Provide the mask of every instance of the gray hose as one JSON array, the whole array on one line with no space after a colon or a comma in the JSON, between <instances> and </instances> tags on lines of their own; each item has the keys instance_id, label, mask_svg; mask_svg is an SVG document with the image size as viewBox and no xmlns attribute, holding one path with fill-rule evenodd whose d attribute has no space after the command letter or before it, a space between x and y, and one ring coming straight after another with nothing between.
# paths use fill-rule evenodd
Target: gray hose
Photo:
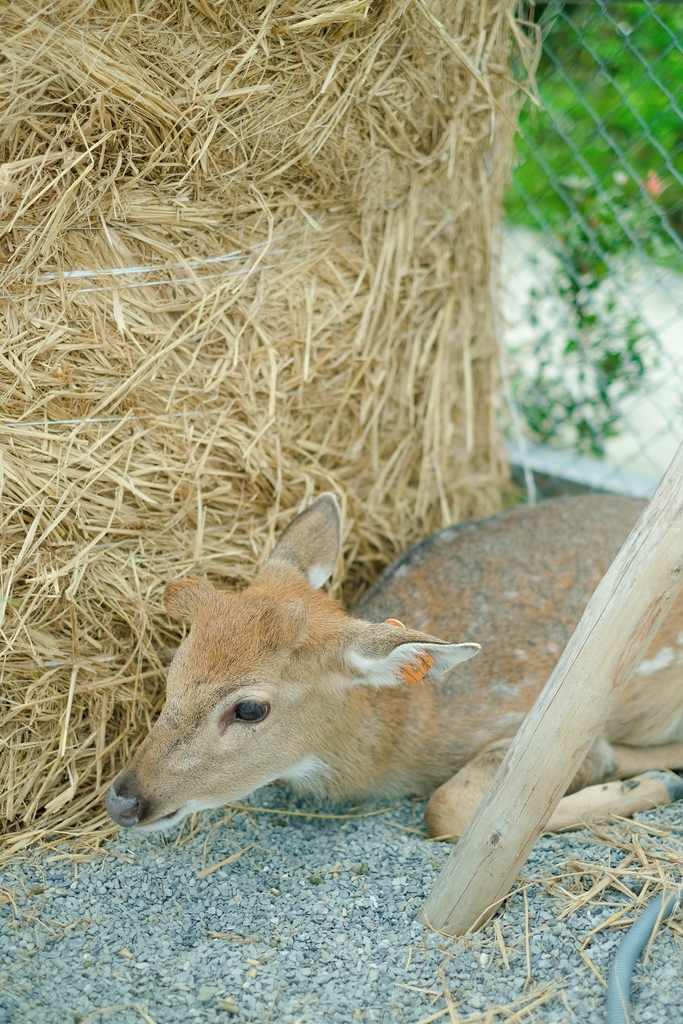
<instances>
[{"instance_id":1,"label":"gray hose","mask_svg":"<svg viewBox=\"0 0 683 1024\"><path fill-rule=\"evenodd\" d=\"M653 900L628 931L620 943L613 961L609 976L606 999L606 1024L631 1024L630 1001L631 979L635 964L651 936L658 921L666 918L678 907L681 893L660 894Z\"/></svg>"}]
</instances>

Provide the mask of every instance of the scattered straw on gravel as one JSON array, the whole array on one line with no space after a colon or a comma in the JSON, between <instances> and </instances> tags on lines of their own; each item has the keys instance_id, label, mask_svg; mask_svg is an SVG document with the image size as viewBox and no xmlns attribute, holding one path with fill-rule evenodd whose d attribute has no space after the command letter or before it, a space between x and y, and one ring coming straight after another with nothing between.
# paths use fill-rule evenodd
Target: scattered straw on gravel
<instances>
[{"instance_id":1,"label":"scattered straw on gravel","mask_svg":"<svg viewBox=\"0 0 683 1024\"><path fill-rule=\"evenodd\" d=\"M519 94L509 68L530 46L513 19L513 0L271 0L265 5L244 0L12 0L0 10L0 227L2 326L0 349L3 622L0 815L10 853L42 837L99 842L105 828L100 799L107 783L148 726L160 704L165 664L178 636L160 608L163 579L192 570L232 585L247 580L293 509L323 487L337 491L346 509L345 561L357 565L347 596L409 542L446 522L496 509L506 473L495 423L496 352L491 297L492 255Z\"/></svg>"}]
</instances>

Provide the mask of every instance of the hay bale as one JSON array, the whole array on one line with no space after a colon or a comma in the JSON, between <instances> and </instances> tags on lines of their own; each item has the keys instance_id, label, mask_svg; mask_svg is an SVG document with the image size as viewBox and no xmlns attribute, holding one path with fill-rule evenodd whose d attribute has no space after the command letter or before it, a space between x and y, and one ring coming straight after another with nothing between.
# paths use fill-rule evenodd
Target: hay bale
<instances>
[{"instance_id":1,"label":"hay bale","mask_svg":"<svg viewBox=\"0 0 683 1024\"><path fill-rule=\"evenodd\" d=\"M356 563L355 589L415 538L448 522L497 509L506 472L493 416L497 358L491 306L491 256L518 97L509 67L515 47L512 0L269 0L266 6L247 0L54 0L12 0L2 10L0 215L2 219L4 336L1 362L4 631L0 816L10 852L38 838L102 837L101 793L160 707L167 654L179 637L160 607L163 580L192 570L231 585L247 580L293 508L324 487L337 491L346 507L345 558Z\"/></svg>"}]
</instances>

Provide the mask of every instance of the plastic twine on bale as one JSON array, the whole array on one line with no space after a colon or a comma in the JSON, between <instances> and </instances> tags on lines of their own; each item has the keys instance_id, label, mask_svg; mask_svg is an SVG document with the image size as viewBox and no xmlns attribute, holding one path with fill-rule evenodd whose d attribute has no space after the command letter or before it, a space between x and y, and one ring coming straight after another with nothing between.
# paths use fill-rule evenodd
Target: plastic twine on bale
<instances>
[{"instance_id":1,"label":"plastic twine on bale","mask_svg":"<svg viewBox=\"0 0 683 1024\"><path fill-rule=\"evenodd\" d=\"M681 891L668 894L661 893L653 900L628 931L621 942L615 955L609 975L606 999L606 1024L631 1024L630 997L632 974L638 959L659 921L668 917L680 905Z\"/></svg>"}]
</instances>

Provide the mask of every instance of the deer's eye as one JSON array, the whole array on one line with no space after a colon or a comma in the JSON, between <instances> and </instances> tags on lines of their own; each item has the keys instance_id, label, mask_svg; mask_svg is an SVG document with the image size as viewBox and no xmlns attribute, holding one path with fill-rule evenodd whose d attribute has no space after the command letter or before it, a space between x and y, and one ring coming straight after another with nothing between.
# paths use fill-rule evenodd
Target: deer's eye
<instances>
[{"instance_id":1,"label":"deer's eye","mask_svg":"<svg viewBox=\"0 0 683 1024\"><path fill-rule=\"evenodd\" d=\"M219 724L220 733L223 733L229 725L235 722L241 722L251 724L255 724L264 720L270 712L270 704L253 700L248 700L241 702L226 710L222 715Z\"/></svg>"},{"instance_id":2,"label":"deer's eye","mask_svg":"<svg viewBox=\"0 0 683 1024\"><path fill-rule=\"evenodd\" d=\"M270 705L264 702L250 701L245 701L236 705L233 712L233 716L234 720L243 722L254 723L262 721L268 714L270 709Z\"/></svg>"}]
</instances>

